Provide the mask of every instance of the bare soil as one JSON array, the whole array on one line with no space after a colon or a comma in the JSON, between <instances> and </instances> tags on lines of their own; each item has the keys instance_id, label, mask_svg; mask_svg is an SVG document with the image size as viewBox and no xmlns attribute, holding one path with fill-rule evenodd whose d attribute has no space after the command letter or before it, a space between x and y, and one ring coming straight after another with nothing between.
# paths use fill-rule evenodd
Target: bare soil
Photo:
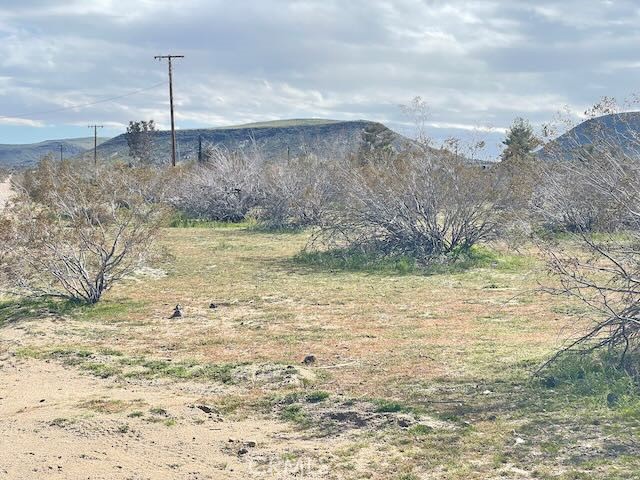
<instances>
[{"instance_id":1,"label":"bare soil","mask_svg":"<svg viewBox=\"0 0 640 480\"><path fill-rule=\"evenodd\" d=\"M11 195L11 189L10 178L8 178L3 181L0 181L0 209L2 209L10 197Z\"/></svg>"}]
</instances>

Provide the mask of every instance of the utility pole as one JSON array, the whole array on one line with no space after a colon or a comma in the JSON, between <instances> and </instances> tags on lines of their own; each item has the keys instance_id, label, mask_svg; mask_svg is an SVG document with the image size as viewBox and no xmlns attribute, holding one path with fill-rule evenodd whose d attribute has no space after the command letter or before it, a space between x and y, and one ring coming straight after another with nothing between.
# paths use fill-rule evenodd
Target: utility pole
<instances>
[{"instance_id":1,"label":"utility pole","mask_svg":"<svg viewBox=\"0 0 640 480\"><path fill-rule=\"evenodd\" d=\"M59 145L60 149L60 161L62 164L63 160L63 144L61 144Z\"/></svg>"},{"instance_id":2,"label":"utility pole","mask_svg":"<svg viewBox=\"0 0 640 480\"><path fill-rule=\"evenodd\" d=\"M89 125L88 128L93 128L94 130L94 167L98 166L97 165L97 128L105 128L101 125Z\"/></svg>"},{"instance_id":3,"label":"utility pole","mask_svg":"<svg viewBox=\"0 0 640 480\"><path fill-rule=\"evenodd\" d=\"M175 132L174 115L173 98L172 75L172 59L177 58L184 58L184 55L162 55L160 56L154 56L154 58L160 61L164 59L168 60L169 88L171 123L172 145L172 166L175 167L176 165L176 143Z\"/></svg>"}]
</instances>

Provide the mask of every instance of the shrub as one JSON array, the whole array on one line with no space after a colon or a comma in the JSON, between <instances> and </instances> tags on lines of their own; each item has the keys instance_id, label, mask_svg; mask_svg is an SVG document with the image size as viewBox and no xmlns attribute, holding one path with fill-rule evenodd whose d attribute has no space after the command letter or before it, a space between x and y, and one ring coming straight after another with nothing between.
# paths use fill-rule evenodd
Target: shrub
<instances>
[{"instance_id":1,"label":"shrub","mask_svg":"<svg viewBox=\"0 0 640 480\"><path fill-rule=\"evenodd\" d=\"M548 169L540 209L548 220L570 232L569 248L553 242L544 243L551 270L558 278L560 286L550 290L554 293L571 296L583 302L589 309L590 327L572 339L560 353L570 350L584 352L603 349L609 352L608 357L635 375L640 375L638 363L640 356L640 168L632 144L625 151L611 148L608 142L596 136L594 144Z\"/></svg>"},{"instance_id":2,"label":"shrub","mask_svg":"<svg viewBox=\"0 0 640 480\"><path fill-rule=\"evenodd\" d=\"M343 198L327 215L314 242L322 246L376 251L393 256L406 256L426 261L445 256L451 259L467 253L478 242L489 238L495 234L501 212L499 200L500 192L495 186L494 178L490 171L466 163L461 159L445 154L433 154L396 156L388 162L343 169L339 180Z\"/></svg>"},{"instance_id":3,"label":"shrub","mask_svg":"<svg viewBox=\"0 0 640 480\"><path fill-rule=\"evenodd\" d=\"M330 205L337 197L336 184L334 180L335 167L333 163L319 160L310 156L291 160L285 164L275 164L265 165L262 174L261 190L258 203L258 220L263 227L276 229L289 228L297 228L320 225Z\"/></svg>"},{"instance_id":4,"label":"shrub","mask_svg":"<svg viewBox=\"0 0 640 480\"><path fill-rule=\"evenodd\" d=\"M95 176L86 176L66 162L58 165L44 161L23 184L21 191L4 215L5 229L12 231L3 268L6 280L15 287L23 287L32 291L58 295L71 299L92 304L98 302L105 291L146 262L150 256L151 248L164 217L164 210L159 204L151 201L151 188L146 182L147 171L126 168L107 168L97 171Z\"/></svg>"},{"instance_id":5,"label":"shrub","mask_svg":"<svg viewBox=\"0 0 640 480\"><path fill-rule=\"evenodd\" d=\"M175 192L171 199L172 205L188 216L207 220L230 221L236 222L244 219L246 215L256 204L259 180L259 162L241 153L231 153L222 149L210 147L206 149L204 163L195 167L190 171L185 173L179 181Z\"/></svg>"}]
</instances>

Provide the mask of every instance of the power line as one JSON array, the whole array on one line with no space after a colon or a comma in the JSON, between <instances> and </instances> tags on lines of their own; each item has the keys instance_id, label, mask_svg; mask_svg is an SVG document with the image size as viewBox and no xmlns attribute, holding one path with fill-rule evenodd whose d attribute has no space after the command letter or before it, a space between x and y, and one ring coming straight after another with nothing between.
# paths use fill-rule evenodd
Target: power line
<instances>
[{"instance_id":1,"label":"power line","mask_svg":"<svg viewBox=\"0 0 640 480\"><path fill-rule=\"evenodd\" d=\"M103 125L89 125L88 128L93 128L94 130L94 167L98 166L97 165L97 128L104 128Z\"/></svg>"},{"instance_id":2,"label":"power line","mask_svg":"<svg viewBox=\"0 0 640 480\"><path fill-rule=\"evenodd\" d=\"M172 166L175 167L176 165L176 144L175 129L174 118L173 95L172 72L172 59L177 58L184 58L184 55L172 55L168 55L154 56L154 58L160 61L164 59L168 60L169 91L170 101L171 126L172 142Z\"/></svg>"},{"instance_id":3,"label":"power line","mask_svg":"<svg viewBox=\"0 0 640 480\"><path fill-rule=\"evenodd\" d=\"M158 87L167 83L168 82L164 81L159 83L124 94L99 100L92 102L65 107L51 110L13 115L8 115L0 116L0 119L22 118L54 113L86 107L108 102L140 93Z\"/></svg>"}]
</instances>

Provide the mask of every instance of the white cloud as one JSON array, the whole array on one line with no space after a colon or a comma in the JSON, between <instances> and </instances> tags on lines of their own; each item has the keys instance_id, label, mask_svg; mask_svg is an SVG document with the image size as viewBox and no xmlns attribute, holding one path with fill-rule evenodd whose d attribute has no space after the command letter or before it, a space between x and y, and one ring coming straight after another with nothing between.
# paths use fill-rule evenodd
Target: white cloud
<instances>
[{"instance_id":1,"label":"white cloud","mask_svg":"<svg viewBox=\"0 0 640 480\"><path fill-rule=\"evenodd\" d=\"M627 96L635 86L632 77L621 73L638 68L635 49L639 11L631 0L611 2L594 1L420 0L243 0L235 3L219 0L144 0L135 2L120 0L23 0L19 2L0 1L0 106L0 115L47 111L130 92L166 80L166 64L155 63L152 56L171 52L187 56L175 64L175 89L178 126L215 126L289 117L369 118L397 125L404 121L398 106L419 94L432 106L431 126L439 131L470 131L474 125L493 125L485 133L500 134L516 116L524 116L539 124L565 104L580 112L602 95ZM21 125L81 125L98 122L111 126L113 132L133 119L153 118L162 126L168 124L167 95L165 86L93 107L22 118Z\"/></svg>"},{"instance_id":2,"label":"white cloud","mask_svg":"<svg viewBox=\"0 0 640 480\"><path fill-rule=\"evenodd\" d=\"M20 126L31 127L35 127L37 128L45 126L44 122L33 120L21 118L5 117L0 117L0 125Z\"/></svg>"}]
</instances>

